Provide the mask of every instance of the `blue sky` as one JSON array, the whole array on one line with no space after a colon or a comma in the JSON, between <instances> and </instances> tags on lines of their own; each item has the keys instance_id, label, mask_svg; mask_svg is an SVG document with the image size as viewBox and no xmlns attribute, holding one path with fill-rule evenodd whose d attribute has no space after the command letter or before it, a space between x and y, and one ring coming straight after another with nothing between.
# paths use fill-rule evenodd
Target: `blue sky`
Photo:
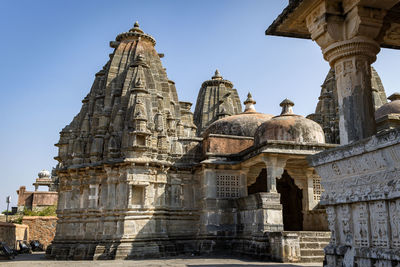
<instances>
[{"instance_id":1,"label":"blue sky","mask_svg":"<svg viewBox=\"0 0 400 267\"><path fill-rule=\"evenodd\" d=\"M328 63L323 60L319 47L310 40L265 36L264 32L286 5L288 1L274 0L204 0L200 1L176 0L111 1L93 0L82 1L2 0L0 4L0 49L2 53L0 64L1 93L0 102L0 166L1 172L0 209L5 210L5 197L11 194L13 206L17 199L16 191L22 184L32 191L32 183L41 169L50 169L57 164L53 157L58 154L54 145L58 140L60 131L79 111L83 97L89 92L95 73L103 67L112 51L108 44L120 33L129 30L137 19L144 31L154 36L157 42L156 49L159 53L165 53L163 64L170 79L175 81L180 101L195 102L201 83L211 77L217 67L224 78L233 82L243 102L249 90L257 102L256 109L261 112L275 114L280 112L279 103L286 97L295 102L294 112L305 115L314 111L320 91L320 87L329 69ZM382 79L387 95L399 90L398 67L400 54L397 50L383 49L374 65Z\"/></svg>"}]
</instances>

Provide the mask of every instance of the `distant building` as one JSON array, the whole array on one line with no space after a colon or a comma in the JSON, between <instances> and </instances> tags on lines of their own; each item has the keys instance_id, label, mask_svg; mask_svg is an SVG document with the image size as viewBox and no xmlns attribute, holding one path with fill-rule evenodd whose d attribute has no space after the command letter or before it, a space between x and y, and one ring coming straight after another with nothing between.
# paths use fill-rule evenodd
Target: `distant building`
<instances>
[{"instance_id":1,"label":"distant building","mask_svg":"<svg viewBox=\"0 0 400 267\"><path fill-rule=\"evenodd\" d=\"M43 170L38 173L38 177L34 183L35 191L26 191L26 187L22 186L17 190L18 198L18 211L23 211L24 209L35 210L39 210L45 208L49 206L53 206L57 205L58 197L57 189L56 176L51 177L50 172L46 170ZM39 186L47 186L50 191L38 191Z\"/></svg>"}]
</instances>

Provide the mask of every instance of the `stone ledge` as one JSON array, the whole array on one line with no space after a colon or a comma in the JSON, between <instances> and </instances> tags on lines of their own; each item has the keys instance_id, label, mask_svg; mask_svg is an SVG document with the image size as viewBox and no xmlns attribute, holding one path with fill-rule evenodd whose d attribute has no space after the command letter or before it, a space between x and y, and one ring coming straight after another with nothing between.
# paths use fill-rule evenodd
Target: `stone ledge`
<instances>
[{"instance_id":1,"label":"stone ledge","mask_svg":"<svg viewBox=\"0 0 400 267\"><path fill-rule=\"evenodd\" d=\"M323 151L317 154L309 156L307 159L311 166L315 167L324 164L348 158L367 153L373 151L377 150L400 143L400 128L396 128L398 129L393 129L386 132L379 133L371 137L349 144L343 146L339 146L328 150Z\"/></svg>"},{"instance_id":2,"label":"stone ledge","mask_svg":"<svg viewBox=\"0 0 400 267\"><path fill-rule=\"evenodd\" d=\"M23 216L23 220L58 220L58 217L56 216Z\"/></svg>"}]
</instances>

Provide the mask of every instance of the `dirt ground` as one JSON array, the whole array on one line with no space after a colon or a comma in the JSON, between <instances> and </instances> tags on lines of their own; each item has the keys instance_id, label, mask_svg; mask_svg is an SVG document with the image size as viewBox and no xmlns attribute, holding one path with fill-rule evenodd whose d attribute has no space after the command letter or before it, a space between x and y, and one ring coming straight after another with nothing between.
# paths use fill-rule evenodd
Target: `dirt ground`
<instances>
[{"instance_id":1,"label":"dirt ground","mask_svg":"<svg viewBox=\"0 0 400 267\"><path fill-rule=\"evenodd\" d=\"M42 253L37 253L21 255L17 256L13 261L0 260L0 266L36 267L59 266L69 266L73 267L78 266L135 266L156 267L160 266L181 267L210 267L214 266L219 267L245 267L243 266L254 267L266 266L270 267L274 266L285 267L308 266L322 266L322 263L287 264L279 263L265 262L249 259L251 258L236 258L229 256L211 256L207 257L203 256L183 257L141 260L124 260L102 261L54 261L45 259L43 251Z\"/></svg>"}]
</instances>

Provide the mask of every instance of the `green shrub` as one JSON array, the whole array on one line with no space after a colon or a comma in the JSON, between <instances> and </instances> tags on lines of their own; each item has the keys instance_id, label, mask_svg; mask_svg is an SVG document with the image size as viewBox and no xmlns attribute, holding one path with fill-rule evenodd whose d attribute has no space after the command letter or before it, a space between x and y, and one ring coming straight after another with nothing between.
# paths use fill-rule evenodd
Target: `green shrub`
<instances>
[{"instance_id":1,"label":"green shrub","mask_svg":"<svg viewBox=\"0 0 400 267\"><path fill-rule=\"evenodd\" d=\"M36 210L30 210L25 208L23 212L23 215L26 216L56 216L56 206L51 206L47 207L42 210L34 211Z\"/></svg>"},{"instance_id":2,"label":"green shrub","mask_svg":"<svg viewBox=\"0 0 400 267\"><path fill-rule=\"evenodd\" d=\"M19 216L19 217L11 221L13 223L18 224L22 224L22 220L23 216Z\"/></svg>"}]
</instances>

